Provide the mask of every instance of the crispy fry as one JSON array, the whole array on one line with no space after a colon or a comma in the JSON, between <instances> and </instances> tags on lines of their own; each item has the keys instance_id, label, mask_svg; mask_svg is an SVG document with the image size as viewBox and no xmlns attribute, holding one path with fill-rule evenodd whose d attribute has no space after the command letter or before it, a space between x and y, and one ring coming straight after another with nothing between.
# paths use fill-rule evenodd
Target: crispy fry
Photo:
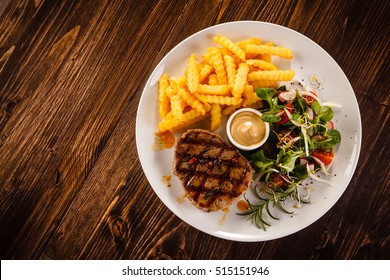
<instances>
[{"instance_id":1,"label":"crispy fry","mask_svg":"<svg viewBox=\"0 0 390 280\"><path fill-rule=\"evenodd\" d=\"M216 95L220 95L225 96L230 95L230 89L229 85L212 85L200 84L198 87L198 93L203 94Z\"/></svg>"},{"instance_id":2,"label":"crispy fry","mask_svg":"<svg viewBox=\"0 0 390 280\"><path fill-rule=\"evenodd\" d=\"M236 55L237 55L244 63L246 58L245 55L245 51L240 48L240 47L224 36L215 36L214 39L216 42L230 50L230 51Z\"/></svg>"},{"instance_id":3,"label":"crispy fry","mask_svg":"<svg viewBox=\"0 0 390 280\"><path fill-rule=\"evenodd\" d=\"M217 48L210 48L209 51L211 55L212 62L216 72L219 85L220 84L227 84L227 80L226 73L223 61L222 56L219 49Z\"/></svg>"},{"instance_id":4,"label":"crispy fry","mask_svg":"<svg viewBox=\"0 0 390 280\"><path fill-rule=\"evenodd\" d=\"M256 37L254 37L241 41L237 42L236 45L237 45L244 50L245 50L246 46L246 45L251 44L258 45L262 43L261 39L260 39Z\"/></svg>"},{"instance_id":5,"label":"crispy fry","mask_svg":"<svg viewBox=\"0 0 390 280\"><path fill-rule=\"evenodd\" d=\"M158 125L158 130L162 132L167 130L174 129L179 126L187 123L191 121L200 116L202 116L201 113L194 109L191 109L191 110L183 114L183 117L179 120L175 119L172 112L169 113Z\"/></svg>"},{"instance_id":6,"label":"crispy fry","mask_svg":"<svg viewBox=\"0 0 390 280\"><path fill-rule=\"evenodd\" d=\"M211 74L209 75L208 84L211 85L218 85L218 82L216 74ZM199 91L199 88L198 89Z\"/></svg>"},{"instance_id":7,"label":"crispy fry","mask_svg":"<svg viewBox=\"0 0 390 280\"><path fill-rule=\"evenodd\" d=\"M258 59L247 59L246 62L249 66L250 65L260 68L262 70L277 70L278 68L277 66L271 63L264 60Z\"/></svg>"},{"instance_id":8,"label":"crispy fry","mask_svg":"<svg viewBox=\"0 0 390 280\"><path fill-rule=\"evenodd\" d=\"M248 107L249 108L258 109L263 108L263 100L260 100L254 103L248 104L247 108Z\"/></svg>"},{"instance_id":9,"label":"crispy fry","mask_svg":"<svg viewBox=\"0 0 390 280\"><path fill-rule=\"evenodd\" d=\"M180 87L176 81L177 81L177 78L171 78L170 81L170 83L167 89L166 88L166 93L170 100L173 96L177 95Z\"/></svg>"},{"instance_id":10,"label":"crispy fry","mask_svg":"<svg viewBox=\"0 0 390 280\"><path fill-rule=\"evenodd\" d=\"M259 59L263 60L267 62L272 63L272 58L270 54L263 54L255 56Z\"/></svg>"},{"instance_id":11,"label":"crispy fry","mask_svg":"<svg viewBox=\"0 0 390 280\"><path fill-rule=\"evenodd\" d=\"M197 60L197 65L198 73L200 73L203 68L206 64L203 62L198 62Z\"/></svg>"},{"instance_id":12,"label":"crispy fry","mask_svg":"<svg viewBox=\"0 0 390 280\"><path fill-rule=\"evenodd\" d=\"M213 104L214 103L222 105L236 105L241 103L242 102L242 98L237 98L225 96L212 95L200 94L195 94L196 97L200 100L205 103Z\"/></svg>"},{"instance_id":13,"label":"crispy fry","mask_svg":"<svg viewBox=\"0 0 390 280\"><path fill-rule=\"evenodd\" d=\"M172 85L170 85L166 90L166 94L169 99L170 99L177 94L178 90L178 87L176 87Z\"/></svg>"},{"instance_id":14,"label":"crispy fry","mask_svg":"<svg viewBox=\"0 0 390 280\"><path fill-rule=\"evenodd\" d=\"M169 87L169 83L167 74L163 74L160 78L158 84L158 90L159 98L158 96L159 113L161 118L164 118L168 113L170 109L170 102L169 97L168 97L166 92L168 87Z\"/></svg>"},{"instance_id":15,"label":"crispy fry","mask_svg":"<svg viewBox=\"0 0 390 280\"><path fill-rule=\"evenodd\" d=\"M255 94L254 89L252 85L247 85L246 84L245 89L243 93L243 98L249 99L253 97Z\"/></svg>"},{"instance_id":16,"label":"crispy fry","mask_svg":"<svg viewBox=\"0 0 390 280\"><path fill-rule=\"evenodd\" d=\"M257 57L258 58L267 62L271 63L272 61L272 59L271 54L267 54L266 53L262 54L258 54ZM274 46L274 43L272 42L267 42L263 45L270 46Z\"/></svg>"},{"instance_id":17,"label":"crispy fry","mask_svg":"<svg viewBox=\"0 0 390 280\"><path fill-rule=\"evenodd\" d=\"M233 89L236 75L237 71L236 69L236 65L233 57L229 55L225 55L224 58L225 68L226 70L228 83L231 89Z\"/></svg>"},{"instance_id":18,"label":"crispy fry","mask_svg":"<svg viewBox=\"0 0 390 280\"><path fill-rule=\"evenodd\" d=\"M213 67L214 67L214 64L212 60L212 56L210 52L208 52L202 55L201 56L205 63Z\"/></svg>"},{"instance_id":19,"label":"crispy fry","mask_svg":"<svg viewBox=\"0 0 390 280\"><path fill-rule=\"evenodd\" d=\"M195 54L191 54L189 60L188 58L187 67L187 73L186 78L187 76L187 84L188 88L191 93L195 93L197 90L199 82L199 74L198 69L196 56Z\"/></svg>"},{"instance_id":20,"label":"crispy fry","mask_svg":"<svg viewBox=\"0 0 390 280\"><path fill-rule=\"evenodd\" d=\"M262 88L266 87L271 88L277 88L277 81L267 80L256 80L254 81L250 81L248 84L252 85L254 88L254 89L258 88Z\"/></svg>"},{"instance_id":21,"label":"crispy fry","mask_svg":"<svg viewBox=\"0 0 390 280\"><path fill-rule=\"evenodd\" d=\"M260 71L255 71L248 74L248 81L263 80L286 81L290 81L294 76L296 71L292 70L258 70Z\"/></svg>"},{"instance_id":22,"label":"crispy fry","mask_svg":"<svg viewBox=\"0 0 390 280\"><path fill-rule=\"evenodd\" d=\"M247 77L249 70L249 66L246 64L245 63L241 63L238 68L236 76L235 81L232 92L232 94L235 98L239 98L241 97L245 87L246 81L247 83Z\"/></svg>"},{"instance_id":23,"label":"crispy fry","mask_svg":"<svg viewBox=\"0 0 390 280\"><path fill-rule=\"evenodd\" d=\"M290 49L281 47L266 45L259 45L249 44L245 47L246 52L252 54L267 54L274 55L290 59L292 59L292 53Z\"/></svg>"},{"instance_id":24,"label":"crispy fry","mask_svg":"<svg viewBox=\"0 0 390 280\"><path fill-rule=\"evenodd\" d=\"M208 103L202 103L205 109L206 113L210 111L211 109L211 105Z\"/></svg>"},{"instance_id":25,"label":"crispy fry","mask_svg":"<svg viewBox=\"0 0 390 280\"><path fill-rule=\"evenodd\" d=\"M232 113L236 110L240 108L241 108L241 104L237 104L239 105L229 105L222 109L222 114L226 116L231 114Z\"/></svg>"},{"instance_id":26,"label":"crispy fry","mask_svg":"<svg viewBox=\"0 0 390 280\"><path fill-rule=\"evenodd\" d=\"M254 90L253 86L249 85L247 85L243 94L243 100L242 105L243 107L247 107L261 100L256 94Z\"/></svg>"},{"instance_id":27,"label":"crispy fry","mask_svg":"<svg viewBox=\"0 0 390 280\"><path fill-rule=\"evenodd\" d=\"M220 104L211 104L211 108L210 112L211 116L211 125L210 130L213 131L217 129L220 125L222 120L221 108Z\"/></svg>"},{"instance_id":28,"label":"crispy fry","mask_svg":"<svg viewBox=\"0 0 390 280\"><path fill-rule=\"evenodd\" d=\"M224 55L228 55L233 56L234 55L229 49L225 47L221 47L220 49L222 57L226 56Z\"/></svg>"},{"instance_id":29,"label":"crispy fry","mask_svg":"<svg viewBox=\"0 0 390 280\"><path fill-rule=\"evenodd\" d=\"M183 76L180 76L176 78L171 78L170 80L170 84L174 83L176 85L179 87L186 87L187 85L187 79L186 75L181 75Z\"/></svg>"},{"instance_id":30,"label":"crispy fry","mask_svg":"<svg viewBox=\"0 0 390 280\"><path fill-rule=\"evenodd\" d=\"M210 113L206 113L205 115L200 115L194 118L176 125L170 129L172 133L173 132L176 132L184 130L191 126L192 126L199 123L200 122L208 118L210 118Z\"/></svg>"},{"instance_id":31,"label":"crispy fry","mask_svg":"<svg viewBox=\"0 0 390 280\"><path fill-rule=\"evenodd\" d=\"M177 95L175 95L170 99L171 103L171 111L173 114L175 120L181 120L183 116L182 108L181 104L181 100L179 96Z\"/></svg>"},{"instance_id":32,"label":"crispy fry","mask_svg":"<svg viewBox=\"0 0 390 280\"><path fill-rule=\"evenodd\" d=\"M180 88L178 92L178 94L180 97L182 99L190 106L194 109L198 111L202 115L206 114L206 110L203 104L196 98L184 89L182 88Z\"/></svg>"},{"instance_id":33,"label":"crispy fry","mask_svg":"<svg viewBox=\"0 0 390 280\"><path fill-rule=\"evenodd\" d=\"M203 82L206 78L210 76L213 71L213 67L208 64L207 64L203 65L203 66L199 72L199 83Z\"/></svg>"}]
</instances>

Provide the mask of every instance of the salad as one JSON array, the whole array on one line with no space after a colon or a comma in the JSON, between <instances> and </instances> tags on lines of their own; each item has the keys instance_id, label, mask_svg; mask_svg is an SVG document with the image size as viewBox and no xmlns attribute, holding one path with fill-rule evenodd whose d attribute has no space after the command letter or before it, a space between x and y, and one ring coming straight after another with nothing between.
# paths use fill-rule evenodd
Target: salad
<instances>
[{"instance_id":1,"label":"salad","mask_svg":"<svg viewBox=\"0 0 390 280\"><path fill-rule=\"evenodd\" d=\"M269 88L256 88L256 95L264 101L264 108L260 110L263 121L270 123L271 132L266 144L259 149L244 154L256 171L253 187L253 191L259 202L251 202L244 196L248 205L247 210L238 214L246 216L258 227L265 230L270 224L266 221L265 213L272 219L279 219L272 212L272 207L276 207L288 214L294 213L286 209L285 204L287 199L294 201L294 207L298 208L305 204L310 203L310 195L311 187L303 182L308 178L332 185L330 181L320 178L317 171L329 176L329 169L334 160L335 148L341 141L340 131L336 130L332 121L334 113L332 107L338 107L338 105L331 102L321 102L316 92L306 87L289 89L284 85L277 89Z\"/></svg>"}]
</instances>

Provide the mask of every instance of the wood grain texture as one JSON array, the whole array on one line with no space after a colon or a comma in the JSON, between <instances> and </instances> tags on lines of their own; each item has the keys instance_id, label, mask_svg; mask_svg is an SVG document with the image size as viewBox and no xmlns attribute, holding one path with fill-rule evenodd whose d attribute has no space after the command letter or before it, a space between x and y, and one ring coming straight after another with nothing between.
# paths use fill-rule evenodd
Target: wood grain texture
<instances>
[{"instance_id":1,"label":"wood grain texture","mask_svg":"<svg viewBox=\"0 0 390 280\"><path fill-rule=\"evenodd\" d=\"M390 224L388 203L389 189L389 92L387 84L389 69L389 36L388 27L389 1L311 1L307 0L269 1L190 0L186 1L67 1L0 1L0 255L2 259L389 259ZM256 243L234 242L212 237L191 227L174 215L158 198L148 183L138 160L135 141L135 120L138 102L147 79L160 60L179 42L195 32L215 24L237 20L256 20L276 23L297 30L322 46L338 63L352 84L360 107L363 128L362 149L355 175L346 191L334 207L314 224L299 232L281 239Z\"/></svg>"}]
</instances>

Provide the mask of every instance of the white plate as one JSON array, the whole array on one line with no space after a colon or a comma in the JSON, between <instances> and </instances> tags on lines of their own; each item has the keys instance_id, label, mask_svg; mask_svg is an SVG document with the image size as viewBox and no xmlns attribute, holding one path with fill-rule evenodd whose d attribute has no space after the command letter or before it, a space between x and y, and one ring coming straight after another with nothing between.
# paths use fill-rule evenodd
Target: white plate
<instances>
[{"instance_id":1,"label":"white plate","mask_svg":"<svg viewBox=\"0 0 390 280\"><path fill-rule=\"evenodd\" d=\"M314 42L301 34L288 28L269 23L249 21L241 21L217 25L203 30L187 38L170 51L161 61L154 70L146 84L139 103L136 124L136 141L140 161L147 178L154 190L165 205L175 214L184 221L196 228L211 235L230 240L243 241L262 241L274 239L286 236L305 228L317 220L333 206L346 189L352 177L358 161L361 143L361 121L357 101L350 83L341 69L329 54ZM172 187L168 188L162 179L164 175L172 175L173 148L157 152L153 151L154 134L157 130L157 125L160 120L158 113L157 82L162 73L167 73L170 77L182 75L186 61L191 53L199 55L206 53L208 47L217 46L212 39L214 35L223 35L234 41L238 41L252 37L258 37L265 41L274 41L277 45L286 47L292 50L294 57L291 62L280 60L275 62L282 68L286 69L290 67L296 71L296 76L309 82L309 77L315 74L323 79L323 88L319 93L321 100L337 102L343 109L334 109L335 113L334 120L336 128L341 132L342 140L337 152L331 175L328 177L335 187L315 182L311 194L312 205L305 205L299 209L289 208L294 210L294 215L288 215L273 209L274 215L278 216L280 220L266 219L272 225L265 231L257 228L244 217L238 215L236 204L232 204L224 222L220 223L223 218L224 212L206 213L196 208L186 199L183 204L178 202L178 198L182 197L184 191L177 177L172 176ZM225 137L224 130L219 132Z\"/></svg>"}]
</instances>

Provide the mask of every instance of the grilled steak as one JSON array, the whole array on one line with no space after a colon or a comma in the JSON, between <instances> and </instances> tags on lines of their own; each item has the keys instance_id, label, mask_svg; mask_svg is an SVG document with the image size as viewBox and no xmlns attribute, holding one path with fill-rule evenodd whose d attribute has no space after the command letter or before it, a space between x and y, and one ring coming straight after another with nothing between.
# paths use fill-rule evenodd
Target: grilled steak
<instances>
[{"instance_id":1,"label":"grilled steak","mask_svg":"<svg viewBox=\"0 0 390 280\"><path fill-rule=\"evenodd\" d=\"M218 135L202 129L191 129L184 133L177 141L175 145L174 164L174 173L181 181L185 190L187 198L196 206L205 211L217 211L227 207L247 189L252 179L253 171L249 163L233 146L229 145Z\"/></svg>"}]
</instances>

